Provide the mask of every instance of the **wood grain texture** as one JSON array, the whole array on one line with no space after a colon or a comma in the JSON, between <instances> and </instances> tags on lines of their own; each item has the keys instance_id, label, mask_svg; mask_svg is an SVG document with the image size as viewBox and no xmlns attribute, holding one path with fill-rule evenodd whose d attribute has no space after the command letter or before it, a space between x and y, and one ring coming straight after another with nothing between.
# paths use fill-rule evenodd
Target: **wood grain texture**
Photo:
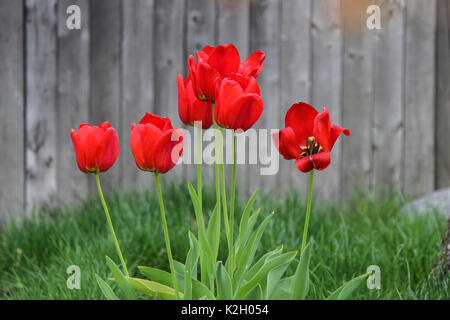
<instances>
[{"instance_id":1,"label":"wood grain texture","mask_svg":"<svg viewBox=\"0 0 450 320\"><path fill-rule=\"evenodd\" d=\"M148 186L153 185L153 177L147 172L142 171L137 168L130 146L130 135L132 123L138 123L145 113L149 112L153 113L155 109L154 102L154 70L153 66L154 60L153 51L154 45L154 25L153 21L154 11L154 0L128 0L123 2L123 33L121 63L122 68L121 123L122 133L120 137L121 147L121 152L120 156L122 183L125 187Z\"/></svg>"},{"instance_id":2,"label":"wood grain texture","mask_svg":"<svg viewBox=\"0 0 450 320\"><path fill-rule=\"evenodd\" d=\"M281 1L282 10L281 15L281 59L280 63L281 91L280 97L281 101L280 107L281 115L278 124L279 129L285 126L284 120L286 112L293 104L301 101L311 104L312 74L311 76L312 46L311 38L312 0L293 0ZM279 178L284 188L295 189L303 199L306 199L307 190L309 181L308 176L297 170L295 166L295 160L287 161L280 154L279 158L280 164Z\"/></svg>"},{"instance_id":3,"label":"wood grain texture","mask_svg":"<svg viewBox=\"0 0 450 320\"><path fill-rule=\"evenodd\" d=\"M450 150L449 146L450 126L449 122L450 116L450 25L450 5L448 1L442 0L438 0L437 17L437 42L436 46L437 50L436 75L436 119L435 123L436 155L436 189L443 188L450 186Z\"/></svg>"},{"instance_id":4,"label":"wood grain texture","mask_svg":"<svg viewBox=\"0 0 450 320\"><path fill-rule=\"evenodd\" d=\"M183 39L184 35L183 30L183 20L185 4L183 0L169 0L165 1L155 1L155 29L154 64L155 112L160 116L168 116L171 120L174 127L181 127L182 125L178 115L177 75L183 72L183 67L188 62L184 60ZM163 177L169 179L176 177L182 177L183 173L183 165L178 165Z\"/></svg>"},{"instance_id":5,"label":"wood grain texture","mask_svg":"<svg viewBox=\"0 0 450 320\"><path fill-rule=\"evenodd\" d=\"M250 0L216 0L217 22L217 31L216 29L218 43L222 44L229 43L233 43L238 49L241 56L241 61L247 58L249 54L249 34L250 30L249 26L250 10Z\"/></svg>"},{"instance_id":6,"label":"wood grain texture","mask_svg":"<svg viewBox=\"0 0 450 320\"><path fill-rule=\"evenodd\" d=\"M329 110L332 123L341 124L342 100L342 25L340 14L340 0L331 0L329 1L313 1L312 33L312 105L320 112L322 112L322 107L327 106ZM340 173L341 157L341 138L336 141L331 154L331 163L326 170L317 172L315 182L315 189L321 191L316 193L318 201L329 200L333 201L340 199L340 189L341 177Z\"/></svg>"},{"instance_id":7,"label":"wood grain texture","mask_svg":"<svg viewBox=\"0 0 450 320\"><path fill-rule=\"evenodd\" d=\"M2 24L0 31L0 144L1 155L0 160L0 180L2 184L0 191L0 220L7 217L23 215L24 199L24 116L24 57L23 36L24 20L22 3L18 1L0 0L0 20Z\"/></svg>"},{"instance_id":8,"label":"wood grain texture","mask_svg":"<svg viewBox=\"0 0 450 320\"><path fill-rule=\"evenodd\" d=\"M187 59L192 54L196 59L196 52L201 50L205 45L215 45L215 34L216 20L215 1L187 0L185 11L186 26L185 35L185 53L183 61L184 79L187 75ZM183 170L184 178L188 181L196 180L197 174L197 166L194 162L194 155L196 155L196 151L194 148L194 142L197 143L197 141L194 137L194 128L191 126L183 125L184 128L190 132L191 138L191 143L185 145L184 152L184 157L191 159L191 164L183 163ZM210 165L204 163L202 169L203 181L212 181L215 171L214 164ZM203 142L203 147L207 146L207 142ZM175 117L179 118L178 113Z\"/></svg>"},{"instance_id":9,"label":"wood grain texture","mask_svg":"<svg viewBox=\"0 0 450 320\"><path fill-rule=\"evenodd\" d=\"M25 2L27 15L26 24L26 109L26 207L31 210L34 206L38 206L55 194L57 186L56 181L56 159L57 155L56 146L56 86L57 82L56 71L56 0L44 1L28 0Z\"/></svg>"},{"instance_id":10,"label":"wood grain texture","mask_svg":"<svg viewBox=\"0 0 450 320\"><path fill-rule=\"evenodd\" d=\"M57 196L67 202L80 198L84 198L88 192L88 175L81 173L77 167L75 154L70 135L70 131L73 127L76 131L79 124L89 122L89 5L87 0L59 0L58 5L58 22L57 41L58 45L57 56L57 77L56 128L57 132L56 136L57 154L56 162ZM68 29L66 25L67 15L66 10L69 5L79 5L81 12L81 29Z\"/></svg>"},{"instance_id":11,"label":"wood grain texture","mask_svg":"<svg viewBox=\"0 0 450 320\"><path fill-rule=\"evenodd\" d=\"M90 69L90 124L97 125L105 121L109 121L111 126L115 128L119 137L123 134L120 118L121 112L121 41L122 19L122 8L121 1L117 0L98 0L94 1L90 1ZM115 164L107 171L101 174L101 179L102 187L106 190L120 185L120 172L121 162L119 157ZM96 187L92 176L89 182L93 192L96 192ZM119 140L119 147L122 147Z\"/></svg>"},{"instance_id":12,"label":"wood grain texture","mask_svg":"<svg viewBox=\"0 0 450 320\"><path fill-rule=\"evenodd\" d=\"M404 62L405 8L404 1L391 0L383 2L381 9L381 16L382 30L374 30L376 37L374 85L373 132L373 180L374 186L382 188L386 191L391 192L402 188L403 141L404 129L403 117L404 103Z\"/></svg>"},{"instance_id":13,"label":"wood grain texture","mask_svg":"<svg viewBox=\"0 0 450 320\"><path fill-rule=\"evenodd\" d=\"M408 0L406 8L405 78L405 108L404 112L405 130L404 139L403 190L407 195L418 196L431 192L434 188L434 171L435 167L434 152L434 125L435 77L434 73L435 57L436 1Z\"/></svg>"},{"instance_id":14,"label":"wood grain texture","mask_svg":"<svg viewBox=\"0 0 450 320\"><path fill-rule=\"evenodd\" d=\"M281 120L283 116L280 107L280 18L281 2L278 0L272 0L256 1L254 0L250 2L250 53L259 50L265 51L266 57L264 64L264 69L258 77L258 82L264 102L264 109L263 114L259 120L253 128L257 129L264 128L269 130L266 135L260 135L258 139L258 165L254 165L248 166L248 187L247 191L249 195L258 187L264 192L273 192L272 186L277 185L279 175L261 175L261 167L267 167L268 165L262 163L268 160L263 158L271 157L274 159L279 159L278 151L273 146L270 131L270 129L278 129ZM250 155L257 150L250 150Z\"/></svg>"},{"instance_id":15,"label":"wood grain texture","mask_svg":"<svg viewBox=\"0 0 450 320\"><path fill-rule=\"evenodd\" d=\"M367 17L366 8L373 2L369 0L343 0L341 9L343 21L343 47L343 65L342 126L351 130L351 137L342 137L342 163L341 167L342 173L342 195L344 200L348 198L352 189L356 187L368 190L371 185L372 155L372 138L371 131L373 100L373 83L375 39L375 31L367 29L366 22Z\"/></svg>"},{"instance_id":16,"label":"wood grain texture","mask_svg":"<svg viewBox=\"0 0 450 320\"><path fill-rule=\"evenodd\" d=\"M242 61L248 58L250 41L249 34L250 30L249 26L250 12L250 4L249 0L217 0L216 3L216 28L217 40L218 44L233 43L239 51L240 55ZM246 190L247 186L246 171L248 167L246 164L236 164L236 181L238 190ZM226 150L231 151L225 155L232 158L232 153L231 138L225 140ZM230 167L228 164L226 174L231 174ZM244 153L246 150L237 150L238 153Z\"/></svg>"}]
</instances>

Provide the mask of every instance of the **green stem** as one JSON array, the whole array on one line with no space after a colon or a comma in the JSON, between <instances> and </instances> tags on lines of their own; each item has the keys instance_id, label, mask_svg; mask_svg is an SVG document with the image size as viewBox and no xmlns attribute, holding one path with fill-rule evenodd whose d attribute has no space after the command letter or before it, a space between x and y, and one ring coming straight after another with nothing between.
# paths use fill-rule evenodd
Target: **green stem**
<instances>
[{"instance_id":1,"label":"green stem","mask_svg":"<svg viewBox=\"0 0 450 320\"><path fill-rule=\"evenodd\" d=\"M113 239L119 258L123 267L124 271L126 277L130 277L122 254L113 226L107 206L105 201L100 183L99 177L99 173L97 172L96 171L95 175L98 191L103 208L106 216L107 220Z\"/></svg>"},{"instance_id":2,"label":"green stem","mask_svg":"<svg viewBox=\"0 0 450 320\"><path fill-rule=\"evenodd\" d=\"M230 219L231 239L232 245L234 242L233 232L234 230L234 222L235 200L236 178L236 137L234 131L232 131L232 145L233 155L232 176L231 188ZM232 246L231 259L231 269L233 273L234 267L234 246Z\"/></svg>"},{"instance_id":3,"label":"green stem","mask_svg":"<svg viewBox=\"0 0 450 320\"><path fill-rule=\"evenodd\" d=\"M219 149L221 152L220 156L221 158L221 179L222 197L223 211L225 228L229 252L230 257L231 257L232 247L232 241L231 237L230 226L228 217L228 213L226 195L226 190L225 175L224 171L223 150L223 142L224 128L221 128L221 134L220 145Z\"/></svg>"},{"instance_id":4,"label":"green stem","mask_svg":"<svg viewBox=\"0 0 450 320\"><path fill-rule=\"evenodd\" d=\"M217 217L218 221L216 233L215 255L217 259L220 240L221 222L220 224L221 210L220 185L220 177L219 175L220 171L219 167L218 136L217 124L214 117L214 111L215 105L213 102L212 106L213 122L213 126L215 133L215 170L216 192L216 203Z\"/></svg>"},{"instance_id":5,"label":"green stem","mask_svg":"<svg viewBox=\"0 0 450 320\"><path fill-rule=\"evenodd\" d=\"M198 126L198 156L197 177L197 191L200 207L201 211L202 209L202 128Z\"/></svg>"},{"instance_id":6,"label":"green stem","mask_svg":"<svg viewBox=\"0 0 450 320\"><path fill-rule=\"evenodd\" d=\"M157 190L160 207L162 221L163 223L163 227L166 247L168 255L169 263L171 271L172 280L176 295L176 299L179 300L179 293L178 281L177 283L172 255L168 230L165 213L165 210L163 200L160 183L159 179L159 175L156 171L155 174L155 179Z\"/></svg>"},{"instance_id":7,"label":"green stem","mask_svg":"<svg viewBox=\"0 0 450 320\"><path fill-rule=\"evenodd\" d=\"M302 243L300 252L302 253L305 247L306 243L308 230L310 217L311 208L312 196L313 183L314 175L314 168L310 173L310 177L308 195L305 224L304 227Z\"/></svg>"}]
</instances>

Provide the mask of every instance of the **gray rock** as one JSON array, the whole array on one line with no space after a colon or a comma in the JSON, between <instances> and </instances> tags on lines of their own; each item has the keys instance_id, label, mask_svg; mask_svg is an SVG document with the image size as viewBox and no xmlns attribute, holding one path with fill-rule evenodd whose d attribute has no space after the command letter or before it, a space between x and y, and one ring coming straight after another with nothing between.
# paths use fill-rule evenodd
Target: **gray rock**
<instances>
[{"instance_id":1,"label":"gray rock","mask_svg":"<svg viewBox=\"0 0 450 320\"><path fill-rule=\"evenodd\" d=\"M419 198L406 205L403 211L412 214L417 213L422 214L432 212L432 210L436 210L448 218L450 215L450 188L443 189L437 190L429 194Z\"/></svg>"}]
</instances>

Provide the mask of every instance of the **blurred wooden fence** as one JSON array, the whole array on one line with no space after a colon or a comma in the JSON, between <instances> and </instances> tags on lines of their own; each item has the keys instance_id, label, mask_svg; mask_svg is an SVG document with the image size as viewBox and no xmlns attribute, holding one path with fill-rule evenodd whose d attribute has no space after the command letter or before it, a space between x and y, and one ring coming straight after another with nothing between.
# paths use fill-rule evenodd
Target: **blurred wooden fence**
<instances>
[{"instance_id":1,"label":"blurred wooden fence","mask_svg":"<svg viewBox=\"0 0 450 320\"><path fill-rule=\"evenodd\" d=\"M95 124L108 120L119 132L121 152L116 165L103 176L103 186L151 185L152 176L136 170L129 145L129 127L147 111L170 116L175 126L181 126L177 110L177 74L187 72L187 56L208 44L235 43L244 59L253 50L264 50L267 57L259 81L265 103L265 110L257 128L279 128L283 126L285 112L292 103L303 100L319 108L329 106L333 122L351 129L352 137L340 140L333 151L331 167L317 175L316 186L320 199L348 198L348 190L357 184L367 189L380 185L391 191L399 189L410 195L422 194L450 185L450 67L449 54L450 4L448 0L367 1L363 0L134 0L0 0L0 215L15 214L51 198L69 199L87 194L93 188L93 178L77 171L69 130L83 122ZM290 185L304 194L308 177L296 170L293 163L280 159L280 173L273 176L259 176L257 166L239 166L240 187L248 191L260 186L264 190L286 190ZM82 19L81 30L70 30L66 27L67 7L71 4L80 5ZM382 30L368 30L366 9L372 3L381 7ZM193 167L184 164L166 176L192 178Z\"/></svg>"}]
</instances>

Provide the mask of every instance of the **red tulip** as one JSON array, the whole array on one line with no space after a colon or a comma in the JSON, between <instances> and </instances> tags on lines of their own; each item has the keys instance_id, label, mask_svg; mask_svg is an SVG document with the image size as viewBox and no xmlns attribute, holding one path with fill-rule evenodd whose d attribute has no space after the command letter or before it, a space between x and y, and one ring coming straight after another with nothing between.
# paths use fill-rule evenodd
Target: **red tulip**
<instances>
[{"instance_id":1,"label":"red tulip","mask_svg":"<svg viewBox=\"0 0 450 320\"><path fill-rule=\"evenodd\" d=\"M286 159L296 159L295 165L301 172L308 172L313 169L322 170L328 167L331 161L330 154L335 142L342 132L349 137L350 131L337 125L331 124L329 112L327 108L323 106L323 112L319 113L311 106L305 103L300 102L291 106L286 115L285 120L285 128L273 134L273 139L274 143L281 155Z\"/></svg>"},{"instance_id":2,"label":"red tulip","mask_svg":"<svg viewBox=\"0 0 450 320\"><path fill-rule=\"evenodd\" d=\"M216 102L214 112L215 119L218 125L225 128L236 130L240 129L245 131L254 125L261 115L263 110L263 100L260 95L260 91L257 83L255 77L245 77L234 75L229 78L219 79L216 80Z\"/></svg>"},{"instance_id":3,"label":"red tulip","mask_svg":"<svg viewBox=\"0 0 450 320\"><path fill-rule=\"evenodd\" d=\"M109 122L105 122L97 126L92 126L88 124L80 124L77 132L73 129L71 129L71 135L72 141L75 151L78 168L85 173L93 173L107 171L115 162L119 153L119 147L117 134L114 128L110 126Z\"/></svg>"},{"instance_id":4,"label":"red tulip","mask_svg":"<svg viewBox=\"0 0 450 320\"><path fill-rule=\"evenodd\" d=\"M161 118L147 112L146 114L137 125L133 122L130 139L131 149L137 165L139 169L147 171L154 171L160 173L166 173L176 165L183 151L184 139L183 135L180 129L174 129L168 117Z\"/></svg>"},{"instance_id":5,"label":"red tulip","mask_svg":"<svg viewBox=\"0 0 450 320\"><path fill-rule=\"evenodd\" d=\"M182 122L188 125L194 125L195 122L201 122L202 128L207 129L211 126L213 122L212 117L212 107L210 102L200 101L195 94L192 85L190 73L184 82L181 74L179 74L177 78L178 88L178 109L180 118Z\"/></svg>"},{"instance_id":6,"label":"red tulip","mask_svg":"<svg viewBox=\"0 0 450 320\"><path fill-rule=\"evenodd\" d=\"M260 51L253 52L250 57L241 63L239 53L233 44L226 44L215 47L209 46L204 47L201 51L196 53L197 59L196 63L192 54L188 59L188 64L189 72L192 74L193 86L194 91L199 99L203 101L215 101L215 91L214 82L217 77L228 77L232 75L237 74L245 77L250 76L257 77L263 68L262 64L265 58L264 52Z\"/></svg>"}]
</instances>

